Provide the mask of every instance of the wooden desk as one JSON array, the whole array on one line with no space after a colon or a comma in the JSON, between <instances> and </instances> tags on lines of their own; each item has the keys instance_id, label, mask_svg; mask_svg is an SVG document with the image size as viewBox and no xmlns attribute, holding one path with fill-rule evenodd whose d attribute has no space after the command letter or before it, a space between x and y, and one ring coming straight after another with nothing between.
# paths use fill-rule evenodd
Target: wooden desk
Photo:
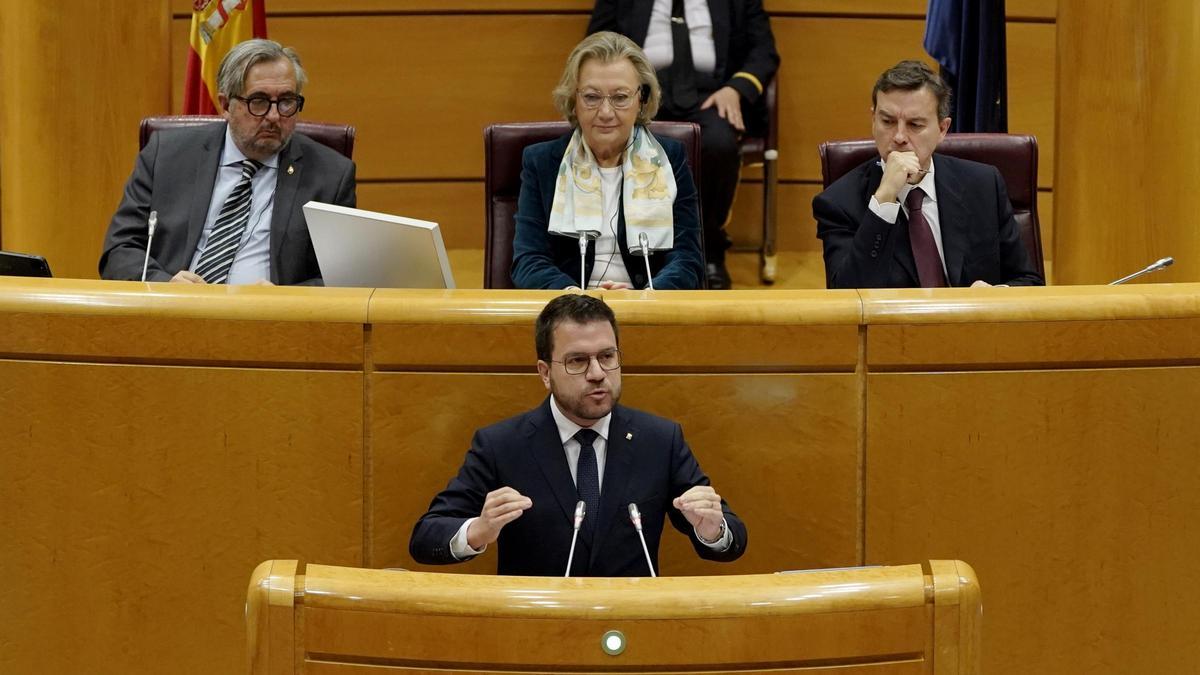
<instances>
[{"instance_id":1,"label":"wooden desk","mask_svg":"<svg viewBox=\"0 0 1200 675\"><path fill-rule=\"evenodd\" d=\"M253 675L345 674L394 673L397 669L447 673L589 673L611 671L634 673L824 673L973 675L980 672L981 590L970 566L960 561L931 561L925 565L842 569L786 574L709 577L568 579L466 575L344 568L276 560L259 564L252 576L247 597L248 661Z\"/></svg>"},{"instance_id":2,"label":"wooden desk","mask_svg":"<svg viewBox=\"0 0 1200 675\"><path fill-rule=\"evenodd\" d=\"M1119 287L910 291L621 292L605 294L621 321L626 403L678 420L706 471L750 527L748 554L730 566L699 561L680 536L665 534L661 565L668 575L759 574L781 569L968 559L991 590L983 667L996 673L1187 672L1199 661L1189 627L1200 623L1192 553L1200 544L1191 516L1200 510L1200 457L1190 415L1200 392L1200 284ZM244 574L264 559L283 558L354 567L416 567L406 554L411 525L459 464L474 428L535 406L546 393L534 373L532 319L552 293L284 288L184 288L166 284L0 279L0 529L0 575L9 590L0 608L0 672L234 672L240 669ZM490 573L495 557L484 556L454 571Z\"/></svg>"}]
</instances>

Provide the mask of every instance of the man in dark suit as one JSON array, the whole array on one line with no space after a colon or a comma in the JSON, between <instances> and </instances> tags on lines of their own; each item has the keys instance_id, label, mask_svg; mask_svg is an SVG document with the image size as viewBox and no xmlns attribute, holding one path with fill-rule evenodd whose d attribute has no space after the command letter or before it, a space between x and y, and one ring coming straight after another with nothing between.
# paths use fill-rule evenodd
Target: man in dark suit
<instances>
[{"instance_id":1,"label":"man in dark suit","mask_svg":"<svg viewBox=\"0 0 1200 675\"><path fill-rule=\"evenodd\" d=\"M446 564L468 559L498 540L500 574L560 576L567 568L577 502L587 504L570 571L573 576L649 576L648 562L629 514L629 504L638 505L650 560L657 572L657 554L665 518L689 538L701 558L730 562L745 552L747 529L712 487L684 440L679 424L616 404L621 395L620 358L615 317L602 300L584 295L563 295L551 301L540 314L536 328L538 371L551 396L538 408L477 431L459 473L433 501L427 513L415 525L410 542L410 555L422 564Z\"/></svg>"},{"instance_id":2,"label":"man in dark suit","mask_svg":"<svg viewBox=\"0 0 1200 675\"><path fill-rule=\"evenodd\" d=\"M226 123L155 133L140 153L121 202L109 226L98 268L103 279L140 280L149 239L148 217L157 211L157 228L151 244L145 280L196 283L231 283L320 284L321 276L301 206L311 200L353 207L355 203L355 166L349 159L295 131L296 115L303 107L306 76L295 52L272 41L258 39L241 42L224 57L218 75L219 101Z\"/></svg>"},{"instance_id":3,"label":"man in dark suit","mask_svg":"<svg viewBox=\"0 0 1200 675\"><path fill-rule=\"evenodd\" d=\"M734 199L740 168L737 137L744 132L763 133L767 121L761 95L778 68L779 60L769 22L761 0L596 0L588 30L589 34L605 30L621 33L641 45L658 73L664 97L657 119L691 121L702 127L701 193L708 286L713 289L729 288L731 283L725 264L725 252L731 243L724 229Z\"/></svg>"},{"instance_id":4,"label":"man in dark suit","mask_svg":"<svg viewBox=\"0 0 1200 675\"><path fill-rule=\"evenodd\" d=\"M814 198L813 210L823 244L828 288L918 287L1044 284L1024 247L1002 177L994 166L934 154L949 129L949 91L938 75L920 61L903 61L882 74L873 89L872 128L880 159L872 159L843 176Z\"/></svg>"}]
</instances>

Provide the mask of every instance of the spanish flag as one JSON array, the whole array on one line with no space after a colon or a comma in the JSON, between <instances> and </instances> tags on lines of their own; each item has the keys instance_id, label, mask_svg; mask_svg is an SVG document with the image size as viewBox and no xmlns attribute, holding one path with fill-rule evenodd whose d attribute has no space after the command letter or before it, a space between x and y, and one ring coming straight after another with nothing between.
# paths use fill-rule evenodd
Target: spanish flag
<instances>
[{"instance_id":1,"label":"spanish flag","mask_svg":"<svg viewBox=\"0 0 1200 675\"><path fill-rule=\"evenodd\" d=\"M190 35L190 46L185 83L183 114L214 114L218 112L216 104L218 100L217 77L219 66L225 55L237 44L248 39L267 37L264 0L194 0Z\"/></svg>"}]
</instances>

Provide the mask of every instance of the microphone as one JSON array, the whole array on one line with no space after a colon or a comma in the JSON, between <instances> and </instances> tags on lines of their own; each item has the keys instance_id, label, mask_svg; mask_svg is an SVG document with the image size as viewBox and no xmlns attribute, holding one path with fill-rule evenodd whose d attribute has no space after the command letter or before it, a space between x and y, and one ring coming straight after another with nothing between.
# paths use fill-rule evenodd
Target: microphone
<instances>
[{"instance_id":1,"label":"microphone","mask_svg":"<svg viewBox=\"0 0 1200 675\"><path fill-rule=\"evenodd\" d=\"M148 222L148 236L142 274L141 281L145 283L148 266L148 262L151 246L156 229L158 219L156 210L150 212Z\"/></svg>"},{"instance_id":2,"label":"microphone","mask_svg":"<svg viewBox=\"0 0 1200 675\"><path fill-rule=\"evenodd\" d=\"M644 262L649 290L654 290L650 267L648 258L651 252L649 246L648 235L644 232L638 232L638 247L631 249L631 253L641 256Z\"/></svg>"},{"instance_id":3,"label":"microphone","mask_svg":"<svg viewBox=\"0 0 1200 675\"><path fill-rule=\"evenodd\" d=\"M585 515L586 507L585 501L581 500L577 502L573 518L573 531L566 569L564 577L569 577L578 535Z\"/></svg>"},{"instance_id":4,"label":"microphone","mask_svg":"<svg viewBox=\"0 0 1200 675\"><path fill-rule=\"evenodd\" d=\"M1169 256L1160 259L1152 264L1132 274L1128 275L1110 283L1109 285L1119 285L1144 275L1158 271L1170 266L1174 263L1174 258Z\"/></svg>"},{"instance_id":5,"label":"microphone","mask_svg":"<svg viewBox=\"0 0 1200 675\"><path fill-rule=\"evenodd\" d=\"M644 552L651 577L657 577L653 565L643 533L641 515L636 503L629 503L628 508L630 519L639 537Z\"/></svg>"},{"instance_id":6,"label":"microphone","mask_svg":"<svg viewBox=\"0 0 1200 675\"><path fill-rule=\"evenodd\" d=\"M594 240L598 239L601 233L595 230L577 230L580 259L580 268L581 278L580 289L587 290L588 286L588 280L586 274L586 258L588 241Z\"/></svg>"}]
</instances>

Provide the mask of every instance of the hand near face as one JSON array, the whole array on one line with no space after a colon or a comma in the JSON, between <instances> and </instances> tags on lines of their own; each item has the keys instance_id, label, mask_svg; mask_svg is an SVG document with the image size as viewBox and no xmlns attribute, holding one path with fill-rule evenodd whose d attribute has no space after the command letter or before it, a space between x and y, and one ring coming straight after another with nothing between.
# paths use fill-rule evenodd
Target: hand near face
<instances>
[{"instance_id":1,"label":"hand near face","mask_svg":"<svg viewBox=\"0 0 1200 675\"><path fill-rule=\"evenodd\" d=\"M917 153L909 151L893 151L887 157L881 183L875 194L876 199L881 203L896 202L898 194L905 184L917 184L925 174L921 170Z\"/></svg>"},{"instance_id":2,"label":"hand near face","mask_svg":"<svg viewBox=\"0 0 1200 675\"><path fill-rule=\"evenodd\" d=\"M509 487L502 487L487 494L479 517L471 523L467 531L467 543L473 549L479 550L496 541L503 527L518 518L528 509L532 507L532 500Z\"/></svg>"},{"instance_id":3,"label":"hand near face","mask_svg":"<svg viewBox=\"0 0 1200 675\"><path fill-rule=\"evenodd\" d=\"M720 535L724 516L721 506L721 498L711 486L700 485L691 488L673 501L673 506L679 510L702 538L708 541L715 541Z\"/></svg>"},{"instance_id":4,"label":"hand near face","mask_svg":"<svg viewBox=\"0 0 1200 675\"><path fill-rule=\"evenodd\" d=\"M715 106L720 117L725 119L739 132L745 131L741 107L741 96L737 90L728 86L724 86L708 97L701 105L701 109L706 109Z\"/></svg>"}]
</instances>

